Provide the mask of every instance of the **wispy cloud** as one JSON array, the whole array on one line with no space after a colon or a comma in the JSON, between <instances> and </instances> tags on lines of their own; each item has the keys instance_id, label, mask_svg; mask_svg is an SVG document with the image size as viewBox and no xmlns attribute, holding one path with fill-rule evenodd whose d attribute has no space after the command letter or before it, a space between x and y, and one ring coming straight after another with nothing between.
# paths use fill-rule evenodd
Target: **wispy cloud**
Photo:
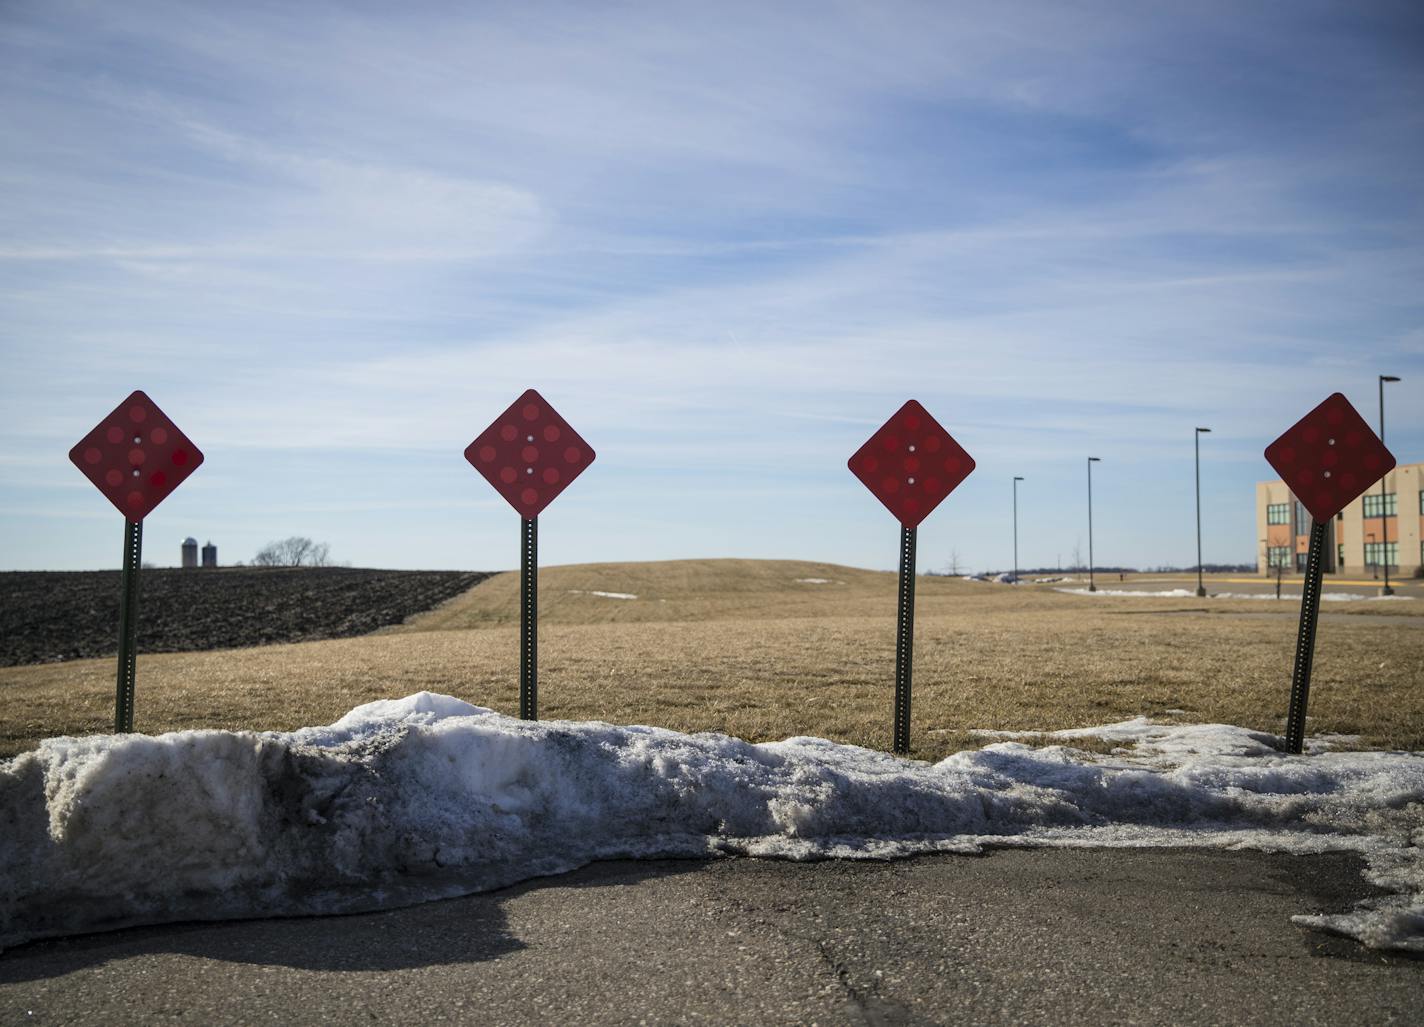
<instances>
[{"instance_id":1,"label":"wispy cloud","mask_svg":"<svg viewBox=\"0 0 1424 1027\"><path fill-rule=\"evenodd\" d=\"M1424 146L1424 71L1411 55L1422 21L1410 6L1208 4L1130 12L1115 4L543 4L524 7L129 4L54 1L0 11L0 126L23 143L0 156L0 289L5 451L58 456L127 390L142 384L210 450L211 486L179 493L155 514L278 536L293 516L329 517L356 562L438 565L443 516L479 496L458 452L521 388L538 385L598 446L601 464L560 502L587 519L566 529L564 554L581 559L702 551L690 538L773 556L788 530L752 512L771 498L805 555L884 564L872 534L882 518L843 471L844 457L908 394L927 402L980 459L980 469L939 515L961 556L987 566L1007 552L997 480L1029 471L1025 560L1044 563L1073 543L1082 456L1103 455L1111 562L1188 561L1189 429L1212 425L1207 546L1222 559L1252 557L1251 490L1265 442L1326 393L1340 388L1367 409L1380 371L1405 377L1391 401L1390 442L1407 461L1424 453L1421 191L1414 178ZM63 468L0 464L19 537L51 537L20 513L77 501ZM60 564L108 552L35 542L10 560ZM641 497L636 531L618 502L621 489Z\"/></svg>"}]
</instances>

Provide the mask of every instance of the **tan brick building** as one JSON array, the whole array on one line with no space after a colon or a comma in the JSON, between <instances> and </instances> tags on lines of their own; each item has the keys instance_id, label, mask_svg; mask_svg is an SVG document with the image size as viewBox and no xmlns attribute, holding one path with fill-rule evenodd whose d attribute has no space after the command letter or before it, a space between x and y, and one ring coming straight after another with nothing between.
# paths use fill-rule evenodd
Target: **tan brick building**
<instances>
[{"instance_id":1,"label":"tan brick building","mask_svg":"<svg viewBox=\"0 0 1424 1027\"><path fill-rule=\"evenodd\" d=\"M1325 573L1371 575L1382 569L1387 559L1391 576L1410 577L1424 560L1424 462L1398 466L1384 477L1384 499L1378 482L1332 519L1327 539ZM1273 573L1278 564L1293 573L1304 569L1311 525L1310 515L1280 479L1256 484L1256 508L1258 571L1263 574Z\"/></svg>"}]
</instances>

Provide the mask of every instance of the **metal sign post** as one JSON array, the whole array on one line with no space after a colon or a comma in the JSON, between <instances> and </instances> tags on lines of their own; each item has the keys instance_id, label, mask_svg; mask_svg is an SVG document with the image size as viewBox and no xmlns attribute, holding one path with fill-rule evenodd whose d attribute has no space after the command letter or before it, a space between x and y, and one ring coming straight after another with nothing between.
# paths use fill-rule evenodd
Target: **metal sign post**
<instances>
[{"instance_id":1,"label":"metal sign post","mask_svg":"<svg viewBox=\"0 0 1424 1027\"><path fill-rule=\"evenodd\" d=\"M537 721L537 517L521 520L520 681L520 718Z\"/></svg>"},{"instance_id":2,"label":"metal sign post","mask_svg":"<svg viewBox=\"0 0 1424 1027\"><path fill-rule=\"evenodd\" d=\"M1312 517L1312 521L1285 736L1287 750L1294 754L1302 753L1311 672L1330 519L1394 467L1395 459L1344 396L1335 392L1268 446L1264 456Z\"/></svg>"},{"instance_id":3,"label":"metal sign post","mask_svg":"<svg viewBox=\"0 0 1424 1027\"><path fill-rule=\"evenodd\" d=\"M893 746L896 753L908 753L910 748L911 695L913 656L916 527L902 526L898 583L897 630L894 708Z\"/></svg>"},{"instance_id":4,"label":"metal sign post","mask_svg":"<svg viewBox=\"0 0 1424 1027\"><path fill-rule=\"evenodd\" d=\"M520 718L537 721L537 520L539 513L594 461L595 452L534 389L527 390L464 450L465 458L521 516L520 609Z\"/></svg>"},{"instance_id":5,"label":"metal sign post","mask_svg":"<svg viewBox=\"0 0 1424 1027\"><path fill-rule=\"evenodd\" d=\"M1327 522L1314 521L1312 525L1303 589L1301 612L1293 669L1286 730L1286 743L1288 751L1295 754L1302 752L1309 687L1322 586L1322 577L1327 528Z\"/></svg>"},{"instance_id":6,"label":"metal sign post","mask_svg":"<svg viewBox=\"0 0 1424 1027\"><path fill-rule=\"evenodd\" d=\"M139 574L141 565L142 522L125 520L125 539L121 582L120 627L115 712L115 733L132 732L136 678L136 644Z\"/></svg>"},{"instance_id":7,"label":"metal sign post","mask_svg":"<svg viewBox=\"0 0 1424 1027\"><path fill-rule=\"evenodd\" d=\"M910 733L917 526L974 470L975 462L919 403L910 399L848 460L848 467L901 523L898 599L893 744L895 753L906 754L910 751Z\"/></svg>"},{"instance_id":8,"label":"metal sign post","mask_svg":"<svg viewBox=\"0 0 1424 1027\"><path fill-rule=\"evenodd\" d=\"M115 713L115 732L132 732L136 676L136 647L143 519L203 462L204 456L143 391L134 391L71 450L68 457L123 515L125 522Z\"/></svg>"}]
</instances>

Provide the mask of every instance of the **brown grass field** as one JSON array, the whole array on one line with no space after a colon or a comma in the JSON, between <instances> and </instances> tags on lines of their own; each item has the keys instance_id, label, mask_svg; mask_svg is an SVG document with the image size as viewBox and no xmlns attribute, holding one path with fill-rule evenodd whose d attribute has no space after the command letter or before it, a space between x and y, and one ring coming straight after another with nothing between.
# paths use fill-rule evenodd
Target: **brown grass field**
<instances>
[{"instance_id":1,"label":"brown grass field","mask_svg":"<svg viewBox=\"0 0 1424 1027\"><path fill-rule=\"evenodd\" d=\"M890 746L896 580L894 574L791 561L704 560L553 567L541 570L539 711L543 719L591 719L728 733L759 742L805 733L886 750ZM1224 722L1282 732L1299 611L1297 602L1073 596L1042 586L1013 587L924 576L918 582L912 739L916 758L934 759L983 742L972 729L1049 730L1080 727L1145 715L1168 722ZM135 724L146 733L195 728L278 730L331 722L359 703L430 689L511 714L517 710L517 575L506 572L399 627L358 638L222 651L140 656ZM1319 630L1308 733L1358 735L1361 747L1424 749L1424 599L1395 604L1326 604ZM32 748L42 737L108 731L112 718L114 662L106 659L0 669L0 758ZM597 596L595 591L635 594L636 600Z\"/></svg>"}]
</instances>

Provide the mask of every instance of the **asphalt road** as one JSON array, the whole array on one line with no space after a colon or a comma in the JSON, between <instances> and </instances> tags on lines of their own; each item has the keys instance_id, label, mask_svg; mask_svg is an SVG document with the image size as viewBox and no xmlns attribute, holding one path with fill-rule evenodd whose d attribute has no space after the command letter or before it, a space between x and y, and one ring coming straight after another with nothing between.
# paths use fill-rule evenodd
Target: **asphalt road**
<instances>
[{"instance_id":1,"label":"asphalt road","mask_svg":"<svg viewBox=\"0 0 1424 1027\"><path fill-rule=\"evenodd\" d=\"M319 1024L352 1021L400 1024L649 1023L845 1024L974 1023L1374 1024L1416 1022L1424 996L1424 961L1378 953L1289 923L1292 913L1346 908L1369 891L1352 856L1287 857L1242 851L1096 850L1002 850L983 857L926 857L886 863L840 862L797 864L765 860L612 862L498 892L389 912L343 917L178 925L35 943L0 954L0 1024Z\"/></svg>"}]
</instances>

